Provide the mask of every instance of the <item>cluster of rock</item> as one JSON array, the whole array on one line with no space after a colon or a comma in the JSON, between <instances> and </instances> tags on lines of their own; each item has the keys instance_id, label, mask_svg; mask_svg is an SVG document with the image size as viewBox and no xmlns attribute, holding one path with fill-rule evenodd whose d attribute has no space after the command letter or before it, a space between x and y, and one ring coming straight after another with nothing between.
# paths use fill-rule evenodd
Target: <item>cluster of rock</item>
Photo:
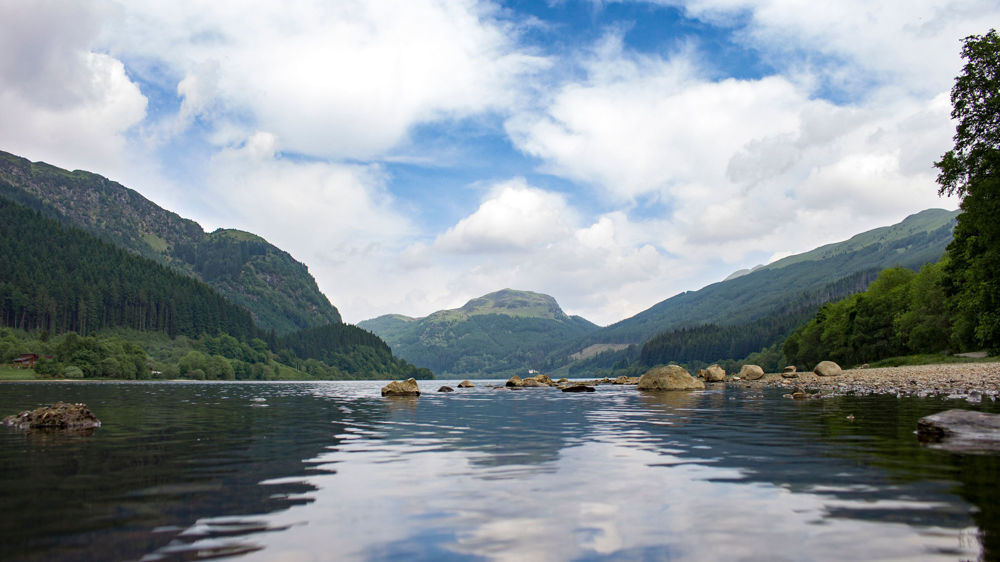
<instances>
[{"instance_id":1,"label":"cluster of rock","mask_svg":"<svg viewBox=\"0 0 1000 562\"><path fill-rule=\"evenodd\" d=\"M52 405L24 411L18 414L5 417L2 421L4 425L23 430L38 429L78 431L92 431L102 424L85 404L79 403L73 404L62 402L58 402Z\"/></svg>"},{"instance_id":2,"label":"cluster of rock","mask_svg":"<svg viewBox=\"0 0 1000 562\"><path fill-rule=\"evenodd\" d=\"M697 370L697 378L693 376L685 369L676 365L654 367L639 377L620 376L614 379L606 378L588 381L571 382L564 378L554 382L548 375L538 374L529 377L511 376L503 386L510 389L556 387L565 392L593 392L596 386L601 384L618 385L635 385L640 390L651 391L690 390L706 388L706 383L727 382L727 373L721 366L714 364L706 368ZM393 381L381 389L382 396L420 396L420 391L416 381L412 378L405 381ZM746 364L731 380L759 381L765 377L765 371L758 365ZM841 367L832 361L823 361L816 366L814 373L818 376L836 376L842 373ZM780 375L784 378L797 378L798 374L796 366L787 366ZM474 384L467 379L456 385L460 388L473 388ZM437 392L455 392L450 386L441 386ZM797 392L795 398L806 397L805 392Z\"/></svg>"}]
</instances>

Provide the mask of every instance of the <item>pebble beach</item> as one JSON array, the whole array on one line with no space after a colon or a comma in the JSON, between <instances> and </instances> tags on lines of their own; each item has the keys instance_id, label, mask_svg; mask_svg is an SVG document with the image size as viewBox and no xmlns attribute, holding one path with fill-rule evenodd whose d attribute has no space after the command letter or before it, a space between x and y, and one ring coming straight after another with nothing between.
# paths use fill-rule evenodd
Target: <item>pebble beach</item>
<instances>
[{"instance_id":1,"label":"pebble beach","mask_svg":"<svg viewBox=\"0 0 1000 562\"><path fill-rule=\"evenodd\" d=\"M893 394L903 396L941 396L963 398L975 402L984 399L995 400L1000 399L1000 363L994 362L956 363L844 370L840 376L820 377L811 372L800 372L793 378L786 378L781 374L768 374L756 381L733 381L751 387L771 387L786 388L790 391L805 391L813 395L844 394Z\"/></svg>"}]
</instances>

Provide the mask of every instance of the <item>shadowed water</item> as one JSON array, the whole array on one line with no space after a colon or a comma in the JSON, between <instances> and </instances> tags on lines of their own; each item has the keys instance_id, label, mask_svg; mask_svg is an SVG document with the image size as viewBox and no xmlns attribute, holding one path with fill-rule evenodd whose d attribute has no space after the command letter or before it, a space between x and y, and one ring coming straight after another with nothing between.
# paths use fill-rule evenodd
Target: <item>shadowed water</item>
<instances>
[{"instance_id":1,"label":"shadowed water","mask_svg":"<svg viewBox=\"0 0 1000 562\"><path fill-rule=\"evenodd\" d=\"M565 394L553 389L496 390L484 387L441 394L430 392L442 382L424 383L425 395L411 399L382 399L375 383L16 383L0 385L0 416L60 400L87 403L104 424L93 435L26 434L0 427L0 560L186 560L231 556L249 560L412 559L595 560L826 560L995 559L1000 557L1000 456L960 455L920 447L913 434L917 418L954 406L996 411L996 405L895 397L845 397L808 401L784 400L779 393L732 388L683 393L642 394L629 387L601 387L593 394Z\"/></svg>"}]
</instances>

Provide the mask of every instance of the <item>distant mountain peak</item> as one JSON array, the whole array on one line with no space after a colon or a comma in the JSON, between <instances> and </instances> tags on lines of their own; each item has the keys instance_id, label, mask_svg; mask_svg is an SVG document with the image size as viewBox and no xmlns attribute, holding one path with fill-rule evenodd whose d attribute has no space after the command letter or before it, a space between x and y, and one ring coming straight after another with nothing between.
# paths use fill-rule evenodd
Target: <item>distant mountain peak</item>
<instances>
[{"instance_id":1,"label":"distant mountain peak","mask_svg":"<svg viewBox=\"0 0 1000 562\"><path fill-rule=\"evenodd\" d=\"M566 315L553 297L543 294L527 291L515 290L507 288L470 300L458 310L470 315L483 314L502 314L520 317L533 317L559 319L566 318Z\"/></svg>"}]
</instances>

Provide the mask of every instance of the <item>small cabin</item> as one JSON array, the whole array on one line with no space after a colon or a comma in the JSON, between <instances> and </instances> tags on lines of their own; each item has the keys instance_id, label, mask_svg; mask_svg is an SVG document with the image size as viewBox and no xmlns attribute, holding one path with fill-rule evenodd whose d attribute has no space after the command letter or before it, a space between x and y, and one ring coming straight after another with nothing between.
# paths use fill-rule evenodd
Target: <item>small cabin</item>
<instances>
[{"instance_id":1,"label":"small cabin","mask_svg":"<svg viewBox=\"0 0 1000 562\"><path fill-rule=\"evenodd\" d=\"M41 357L37 354L30 353L26 354L21 354L13 360L13 364L18 367L25 368L33 368L36 361Z\"/></svg>"}]
</instances>

